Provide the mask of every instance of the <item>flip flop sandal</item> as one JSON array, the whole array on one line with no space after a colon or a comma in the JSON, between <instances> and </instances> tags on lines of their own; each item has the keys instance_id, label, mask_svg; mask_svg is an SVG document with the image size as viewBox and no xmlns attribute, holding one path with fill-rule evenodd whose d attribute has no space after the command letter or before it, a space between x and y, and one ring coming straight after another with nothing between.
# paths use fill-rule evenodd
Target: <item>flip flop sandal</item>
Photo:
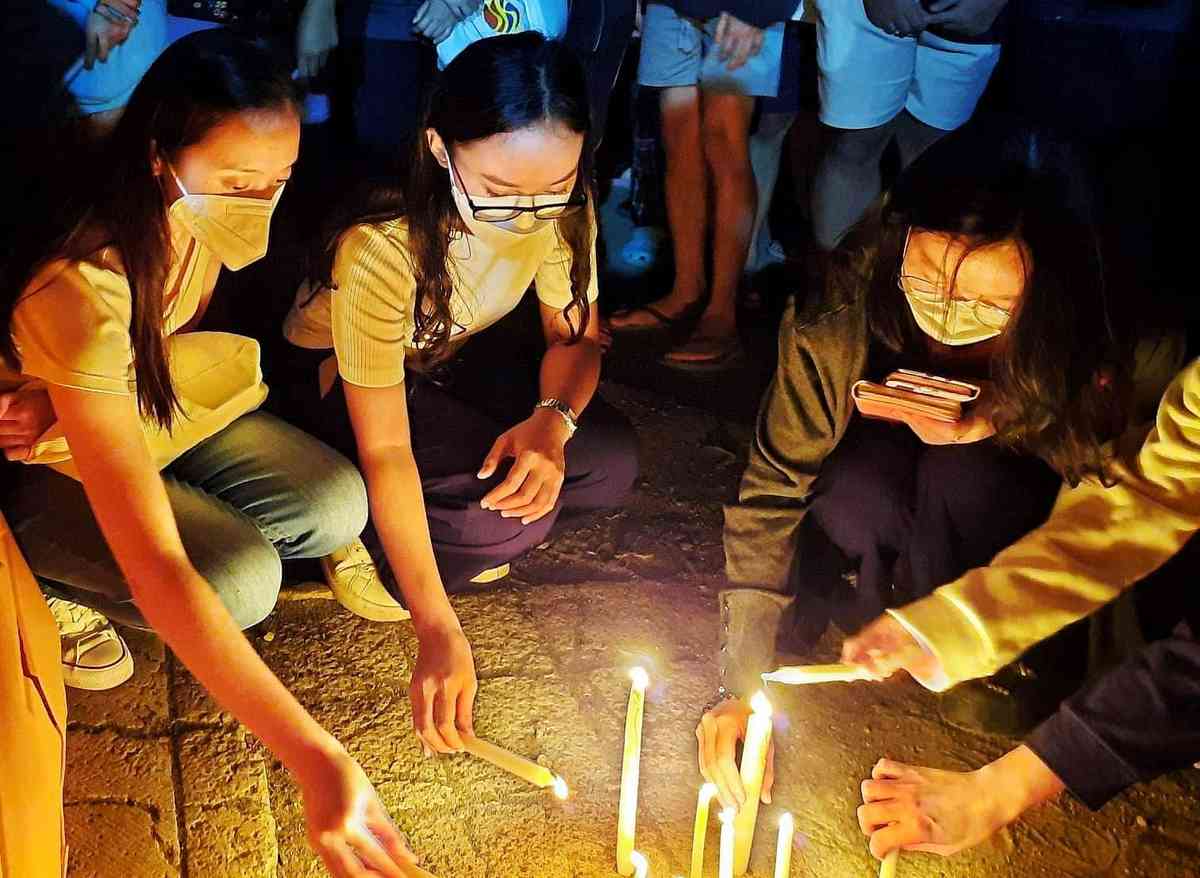
<instances>
[{"instance_id":1,"label":"flip flop sandal","mask_svg":"<svg viewBox=\"0 0 1200 878\"><path fill-rule=\"evenodd\" d=\"M728 339L693 339L676 351L715 341L720 343L712 348L712 356L699 359L679 359L668 354L659 359L662 364L676 370L703 373L722 371L731 367L743 358L744 352L738 337Z\"/></svg>"},{"instance_id":2,"label":"flip flop sandal","mask_svg":"<svg viewBox=\"0 0 1200 878\"><path fill-rule=\"evenodd\" d=\"M675 317L670 316L651 305L644 305L615 312L612 317L620 315L628 316L640 312L648 313L658 325L637 325L617 326L612 324L610 316L608 323L609 330L614 335L618 334L660 332L673 329L690 318L692 308Z\"/></svg>"}]
</instances>

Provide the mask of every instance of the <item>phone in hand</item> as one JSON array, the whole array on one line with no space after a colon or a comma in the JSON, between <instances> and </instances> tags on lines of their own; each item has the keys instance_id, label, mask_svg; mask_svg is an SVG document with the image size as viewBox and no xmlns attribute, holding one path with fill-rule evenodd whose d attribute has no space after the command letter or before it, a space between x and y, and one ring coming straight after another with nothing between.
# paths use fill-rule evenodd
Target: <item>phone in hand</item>
<instances>
[{"instance_id":1,"label":"phone in hand","mask_svg":"<svg viewBox=\"0 0 1200 878\"><path fill-rule=\"evenodd\" d=\"M972 402L978 399L981 391L978 385L913 370L900 369L890 373L882 384L864 380L856 382L852 388L852 397L860 413L868 417L903 422L905 414L915 414L949 423L959 422Z\"/></svg>"}]
</instances>

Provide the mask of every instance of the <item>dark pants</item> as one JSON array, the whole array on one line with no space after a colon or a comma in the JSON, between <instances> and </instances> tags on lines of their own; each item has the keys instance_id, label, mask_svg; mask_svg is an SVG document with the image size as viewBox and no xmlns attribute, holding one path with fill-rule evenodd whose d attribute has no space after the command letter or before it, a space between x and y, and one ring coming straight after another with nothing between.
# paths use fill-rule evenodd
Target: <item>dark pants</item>
<instances>
[{"instance_id":1,"label":"dark pants","mask_svg":"<svg viewBox=\"0 0 1200 878\"><path fill-rule=\"evenodd\" d=\"M1177 624L1175 628L1065 701L1053 715L1033 732L1026 742L1078 798L1091 808L1098 808L1128 786L1200 761L1200 593L1196 582L1200 567L1200 540L1193 538L1178 555L1138 587L1138 610L1143 629L1162 631L1171 619Z\"/></svg>"},{"instance_id":2,"label":"dark pants","mask_svg":"<svg viewBox=\"0 0 1200 878\"><path fill-rule=\"evenodd\" d=\"M511 359L493 358L481 364L476 357L452 367L440 385L411 370L408 377L408 409L413 453L421 476L430 534L442 579L448 590L460 589L481 572L507 562L545 541L557 522L576 514L620 506L638 475L637 437L627 419L597 395L582 415L578 431L566 447L566 477L556 507L550 514L528 525L481 508L478 501L503 480L509 468L506 463L491 479L481 480L475 475L498 436L529 416L538 397L536 371L514 364ZM354 437L340 380L329 394L318 401L315 386L316 362L330 354L293 350L290 357L294 377L289 387L313 390L306 400L293 392L287 416L352 459L357 461ZM371 527L364 537L387 583L391 580L389 567Z\"/></svg>"},{"instance_id":3,"label":"dark pants","mask_svg":"<svg viewBox=\"0 0 1200 878\"><path fill-rule=\"evenodd\" d=\"M815 485L808 519L858 572L852 615L864 623L884 610L922 597L973 568L985 565L999 552L1045 520L1060 487L1060 478L1041 460L1011 452L992 440L960 445L926 446L907 426L856 417L841 442L825 461ZM803 604L806 593L823 590L813 570L822 568L816 557L810 569L801 550L794 583ZM809 542L820 541L810 533Z\"/></svg>"},{"instance_id":4,"label":"dark pants","mask_svg":"<svg viewBox=\"0 0 1200 878\"><path fill-rule=\"evenodd\" d=\"M604 136L610 99L633 35L636 15L636 0L589 0L572 4L563 42L577 53L587 72L594 141L597 145Z\"/></svg>"}]
</instances>

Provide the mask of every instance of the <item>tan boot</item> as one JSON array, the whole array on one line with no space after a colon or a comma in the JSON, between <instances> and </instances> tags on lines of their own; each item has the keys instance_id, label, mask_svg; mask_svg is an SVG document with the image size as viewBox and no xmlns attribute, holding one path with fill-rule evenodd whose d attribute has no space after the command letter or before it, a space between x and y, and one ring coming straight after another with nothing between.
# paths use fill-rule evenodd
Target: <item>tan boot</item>
<instances>
[{"instance_id":1,"label":"tan boot","mask_svg":"<svg viewBox=\"0 0 1200 878\"><path fill-rule=\"evenodd\" d=\"M356 540L347 546L321 559L321 566L328 584L339 603L354 614L373 621L386 622L411 620L411 613L387 590L367 549L360 540Z\"/></svg>"}]
</instances>

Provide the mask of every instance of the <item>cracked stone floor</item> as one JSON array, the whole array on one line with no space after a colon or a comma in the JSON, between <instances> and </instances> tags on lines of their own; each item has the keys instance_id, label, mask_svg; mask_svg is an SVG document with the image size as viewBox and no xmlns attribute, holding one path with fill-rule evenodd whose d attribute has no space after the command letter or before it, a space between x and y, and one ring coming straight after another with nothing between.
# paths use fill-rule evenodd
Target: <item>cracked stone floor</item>
<instances>
[{"instance_id":1,"label":"cracked stone floor","mask_svg":"<svg viewBox=\"0 0 1200 878\"><path fill-rule=\"evenodd\" d=\"M652 675L644 738L638 847L648 855L655 878L685 874L697 785L693 729L699 710L714 690L715 598L721 566L720 503L733 492L740 466L718 418L649 393L609 384L605 392L634 418L642 437L644 480L628 508L558 538L520 561L504 585L454 601L474 646L481 683L477 711L478 733L551 766L571 782L572 798L563 804L467 757L424 760L412 734L405 688L417 645L408 626L372 624L345 613L322 586L298 586L286 591L275 613L250 636L266 661L362 763L397 821L439 878L598 878L612 874L627 668L644 661ZM323 873L306 846L297 791L279 765L227 715L218 710L155 638L129 633L138 668L131 683L108 693L72 692L66 799L73 878L305 878ZM1003 752L1010 742L961 732L940 722L932 697L908 680L880 685L855 684L776 693L775 704L787 721L778 735L777 803L763 810L762 827L786 807L794 813L801 838L791 874L840 878L876 874L855 819L858 784L881 754L943 767L973 767ZM1148 876L1200 875L1200 771L1187 771L1128 793L1096 815L1067 800L1040 810L985 846L950 861L915 853L901 859L899 875L914 878ZM773 836L761 829L751 875L769 876ZM830 660L837 646L832 634L813 657Z\"/></svg>"}]
</instances>

